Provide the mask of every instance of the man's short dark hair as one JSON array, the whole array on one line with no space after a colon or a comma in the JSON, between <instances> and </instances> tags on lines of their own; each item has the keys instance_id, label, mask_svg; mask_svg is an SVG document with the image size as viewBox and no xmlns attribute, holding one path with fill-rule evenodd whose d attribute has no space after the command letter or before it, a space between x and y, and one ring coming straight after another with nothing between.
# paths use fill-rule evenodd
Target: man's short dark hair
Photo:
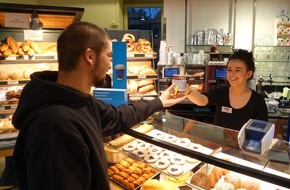
<instances>
[{"instance_id":1,"label":"man's short dark hair","mask_svg":"<svg viewBox=\"0 0 290 190\"><path fill-rule=\"evenodd\" d=\"M103 48L107 46L109 37L107 33L102 29L96 25L88 22L79 21L72 24L67 27L60 35L57 41L57 48L59 67L59 71L70 71L75 68L80 57L85 51L87 48L91 48L97 55L101 52Z\"/></svg>"}]
</instances>

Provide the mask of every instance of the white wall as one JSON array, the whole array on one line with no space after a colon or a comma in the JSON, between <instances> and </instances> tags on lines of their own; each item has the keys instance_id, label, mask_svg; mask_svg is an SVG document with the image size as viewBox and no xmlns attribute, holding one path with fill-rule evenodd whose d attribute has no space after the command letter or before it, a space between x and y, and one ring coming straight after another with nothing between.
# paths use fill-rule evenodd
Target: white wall
<instances>
[{"instance_id":1,"label":"white wall","mask_svg":"<svg viewBox=\"0 0 290 190\"><path fill-rule=\"evenodd\" d=\"M164 16L166 19L166 37L167 43L173 47L173 51L180 52L184 52L185 42L185 0L164 0Z\"/></svg>"},{"instance_id":2,"label":"white wall","mask_svg":"<svg viewBox=\"0 0 290 190\"><path fill-rule=\"evenodd\" d=\"M235 37L234 48L239 49L245 49L250 50L252 49L253 29L253 5L254 1L252 0L238 0L236 6L236 11L235 30Z\"/></svg>"}]
</instances>

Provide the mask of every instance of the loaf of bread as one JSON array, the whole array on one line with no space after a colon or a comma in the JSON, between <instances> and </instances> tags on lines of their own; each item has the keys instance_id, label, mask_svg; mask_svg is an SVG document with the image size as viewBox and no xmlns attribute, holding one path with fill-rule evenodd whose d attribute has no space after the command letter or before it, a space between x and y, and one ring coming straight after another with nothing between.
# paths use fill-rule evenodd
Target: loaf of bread
<instances>
[{"instance_id":1,"label":"loaf of bread","mask_svg":"<svg viewBox=\"0 0 290 190\"><path fill-rule=\"evenodd\" d=\"M19 50L19 46L16 40L10 36L9 35L6 39L7 44L8 44L13 54L17 54L18 50Z\"/></svg>"},{"instance_id":2,"label":"loaf of bread","mask_svg":"<svg viewBox=\"0 0 290 190\"><path fill-rule=\"evenodd\" d=\"M155 89L154 85L152 84L148 85L142 87L138 89L138 93L143 94L144 94L151 91Z\"/></svg>"},{"instance_id":3,"label":"loaf of bread","mask_svg":"<svg viewBox=\"0 0 290 190\"><path fill-rule=\"evenodd\" d=\"M109 144L117 148L118 148L128 143L133 141L134 139L135 141L135 138L131 136L125 134L120 137L109 142ZM146 133L150 131L154 128L153 125L150 125L145 123L145 124L140 125L138 128L132 129L134 130L141 133Z\"/></svg>"}]
</instances>

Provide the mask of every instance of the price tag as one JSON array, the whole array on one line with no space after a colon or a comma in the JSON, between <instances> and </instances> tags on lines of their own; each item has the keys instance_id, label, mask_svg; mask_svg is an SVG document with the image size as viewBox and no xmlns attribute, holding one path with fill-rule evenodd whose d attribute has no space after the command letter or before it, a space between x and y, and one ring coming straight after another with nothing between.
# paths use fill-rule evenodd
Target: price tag
<instances>
[{"instance_id":1,"label":"price tag","mask_svg":"<svg viewBox=\"0 0 290 190\"><path fill-rule=\"evenodd\" d=\"M14 85L19 84L19 81L11 80L7 81L7 84L10 85Z\"/></svg>"},{"instance_id":2,"label":"price tag","mask_svg":"<svg viewBox=\"0 0 290 190\"><path fill-rule=\"evenodd\" d=\"M145 54L145 57L153 57L153 54Z\"/></svg>"},{"instance_id":3,"label":"price tag","mask_svg":"<svg viewBox=\"0 0 290 190\"><path fill-rule=\"evenodd\" d=\"M12 55L13 56L9 56L4 59L6 60L16 60L17 57Z\"/></svg>"},{"instance_id":4,"label":"price tag","mask_svg":"<svg viewBox=\"0 0 290 190\"><path fill-rule=\"evenodd\" d=\"M11 105L11 109L16 109L17 107L17 105Z\"/></svg>"},{"instance_id":5,"label":"price tag","mask_svg":"<svg viewBox=\"0 0 290 190\"><path fill-rule=\"evenodd\" d=\"M145 79L147 77L143 75L138 75L138 79Z\"/></svg>"},{"instance_id":6,"label":"price tag","mask_svg":"<svg viewBox=\"0 0 290 190\"><path fill-rule=\"evenodd\" d=\"M127 57L131 58L135 56L133 55L135 54L129 53L128 52Z\"/></svg>"}]
</instances>

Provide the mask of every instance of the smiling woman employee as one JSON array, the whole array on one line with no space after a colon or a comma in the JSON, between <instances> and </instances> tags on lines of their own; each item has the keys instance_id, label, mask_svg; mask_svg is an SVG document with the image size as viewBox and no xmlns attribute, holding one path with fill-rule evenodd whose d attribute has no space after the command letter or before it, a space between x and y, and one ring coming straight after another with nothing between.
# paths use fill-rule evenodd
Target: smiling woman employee
<instances>
[{"instance_id":1,"label":"smiling woman employee","mask_svg":"<svg viewBox=\"0 0 290 190\"><path fill-rule=\"evenodd\" d=\"M263 97L259 94L251 89L247 85L247 81L252 79L255 69L255 65L253 56L252 52L249 52L246 50L239 49L234 51L229 60L227 64L227 80L229 84L229 87L222 88L218 88L211 90L204 94L202 94L188 87L185 93L187 94L189 100L196 104L200 106L212 105L215 104L216 106L216 111L215 115L214 124L220 126L237 130L240 130L245 123L250 119L268 120L267 115L267 109L265 101Z\"/></svg>"}]
</instances>

